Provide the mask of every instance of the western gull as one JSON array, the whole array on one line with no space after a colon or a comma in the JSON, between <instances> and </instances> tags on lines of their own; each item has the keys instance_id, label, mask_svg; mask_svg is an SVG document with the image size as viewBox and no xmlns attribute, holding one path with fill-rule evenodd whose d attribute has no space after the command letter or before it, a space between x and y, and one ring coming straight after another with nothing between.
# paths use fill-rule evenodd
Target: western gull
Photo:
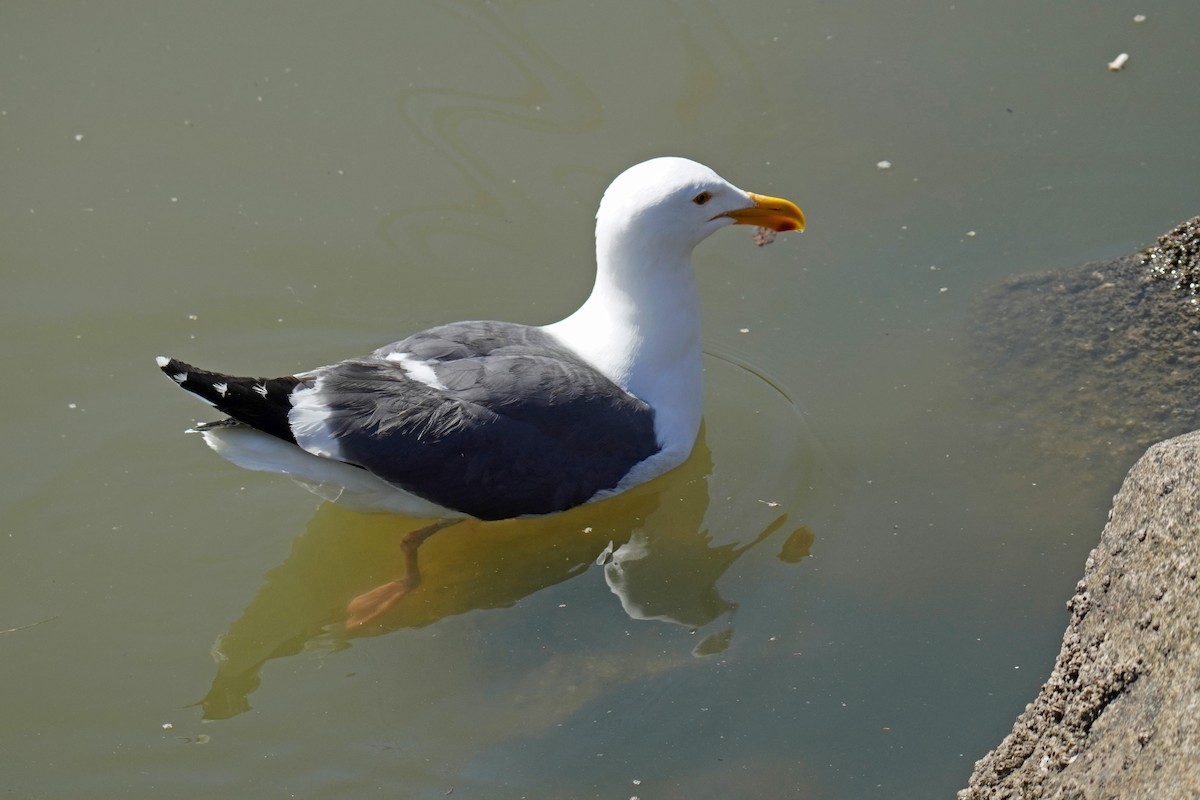
<instances>
[{"instance_id":1,"label":"western gull","mask_svg":"<svg viewBox=\"0 0 1200 800\"><path fill-rule=\"evenodd\" d=\"M616 178L604 193L596 217L596 279L584 305L561 321L540 326L494 321L464 321L430 328L362 356L280 378L237 377L200 369L172 358L157 357L162 372L230 418L193 427L213 450L242 468L284 473L326 498L358 511L393 513L438 520L403 537L406 576L363 595L350 604L350 627L376 619L420 581L416 553L420 543L437 531L464 518L493 520L555 513L612 496L657 477L682 463L693 449L702 415L702 358L699 305L691 258L694 247L722 226L742 224L773 232L804 229L804 213L790 201L742 191L699 162L664 156L631 167Z\"/></svg>"}]
</instances>

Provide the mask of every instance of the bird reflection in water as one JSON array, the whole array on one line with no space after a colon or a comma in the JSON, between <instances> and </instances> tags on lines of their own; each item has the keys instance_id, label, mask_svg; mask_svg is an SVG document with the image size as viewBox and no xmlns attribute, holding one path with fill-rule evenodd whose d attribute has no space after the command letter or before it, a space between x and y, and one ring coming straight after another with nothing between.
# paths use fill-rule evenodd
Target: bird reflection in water
<instances>
[{"instance_id":1,"label":"bird reflection in water","mask_svg":"<svg viewBox=\"0 0 1200 800\"><path fill-rule=\"evenodd\" d=\"M205 720L226 719L250 710L249 696L259 686L261 668L270 660L313 650L336 651L349 647L353 639L426 626L445 618L475 610L508 607L542 589L587 572L600 573L630 618L675 623L697 631L724 619L693 651L698 656L722 651L732 638L734 603L722 597L715 583L747 551L787 529L787 514L755 504L754 512L737 517L753 530L739 531L733 542L714 546L708 527L712 457L703 432L695 450L685 465L653 482L606 501L547 517L488 522L464 521L428 539L420 548L421 582L388 611L366 625L347 628L348 600L401 577L381 570L396 569L396 516L362 516L326 502L321 505L285 561L265 574L265 582L240 617L213 645L218 674L200 704ZM791 562L813 537L806 527L786 536L780 558Z\"/></svg>"}]
</instances>

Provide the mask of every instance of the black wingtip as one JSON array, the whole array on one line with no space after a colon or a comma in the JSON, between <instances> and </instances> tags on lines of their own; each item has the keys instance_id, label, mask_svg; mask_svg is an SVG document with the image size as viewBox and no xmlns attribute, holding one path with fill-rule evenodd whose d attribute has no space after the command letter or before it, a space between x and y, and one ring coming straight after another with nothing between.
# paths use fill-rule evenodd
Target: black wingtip
<instances>
[{"instance_id":1,"label":"black wingtip","mask_svg":"<svg viewBox=\"0 0 1200 800\"><path fill-rule=\"evenodd\" d=\"M301 381L293 376L269 379L232 376L201 369L173 358L158 356L155 361L160 370L185 390L241 422L291 443L296 443L290 428L289 415L291 408L290 394Z\"/></svg>"},{"instance_id":2,"label":"black wingtip","mask_svg":"<svg viewBox=\"0 0 1200 800\"><path fill-rule=\"evenodd\" d=\"M185 381L187 377L187 373L193 369L191 366L175 359L160 355L156 357L156 364L162 372L175 380L178 384L182 385Z\"/></svg>"}]
</instances>

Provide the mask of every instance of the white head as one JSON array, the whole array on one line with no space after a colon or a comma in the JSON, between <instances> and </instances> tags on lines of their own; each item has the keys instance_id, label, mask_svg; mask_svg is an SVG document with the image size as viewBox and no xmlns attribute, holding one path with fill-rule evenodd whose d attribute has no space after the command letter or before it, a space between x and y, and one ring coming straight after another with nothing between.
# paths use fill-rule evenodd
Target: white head
<instances>
[{"instance_id":1,"label":"white head","mask_svg":"<svg viewBox=\"0 0 1200 800\"><path fill-rule=\"evenodd\" d=\"M619 250L608 256L617 256L632 246L643 260L648 256L671 259L687 255L701 241L718 229L733 224L749 224L778 231L803 230L805 223L803 212L789 201L750 193L736 187L702 164L679 157L660 157L635 165L618 176L605 192L597 214L597 241L603 247L606 243Z\"/></svg>"}]
</instances>

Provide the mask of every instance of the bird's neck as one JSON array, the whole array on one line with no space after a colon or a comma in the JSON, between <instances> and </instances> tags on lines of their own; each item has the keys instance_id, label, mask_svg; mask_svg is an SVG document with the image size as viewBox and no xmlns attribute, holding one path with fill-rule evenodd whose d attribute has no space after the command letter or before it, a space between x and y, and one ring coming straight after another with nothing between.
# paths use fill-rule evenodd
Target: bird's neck
<instances>
[{"instance_id":1,"label":"bird's neck","mask_svg":"<svg viewBox=\"0 0 1200 800\"><path fill-rule=\"evenodd\" d=\"M655 407L660 437L685 442L689 450L699 422L702 399L702 358L699 307L690 251L672 253L626 247L618 239L597 247L598 273L590 296L574 314L545 328L621 387Z\"/></svg>"}]
</instances>

